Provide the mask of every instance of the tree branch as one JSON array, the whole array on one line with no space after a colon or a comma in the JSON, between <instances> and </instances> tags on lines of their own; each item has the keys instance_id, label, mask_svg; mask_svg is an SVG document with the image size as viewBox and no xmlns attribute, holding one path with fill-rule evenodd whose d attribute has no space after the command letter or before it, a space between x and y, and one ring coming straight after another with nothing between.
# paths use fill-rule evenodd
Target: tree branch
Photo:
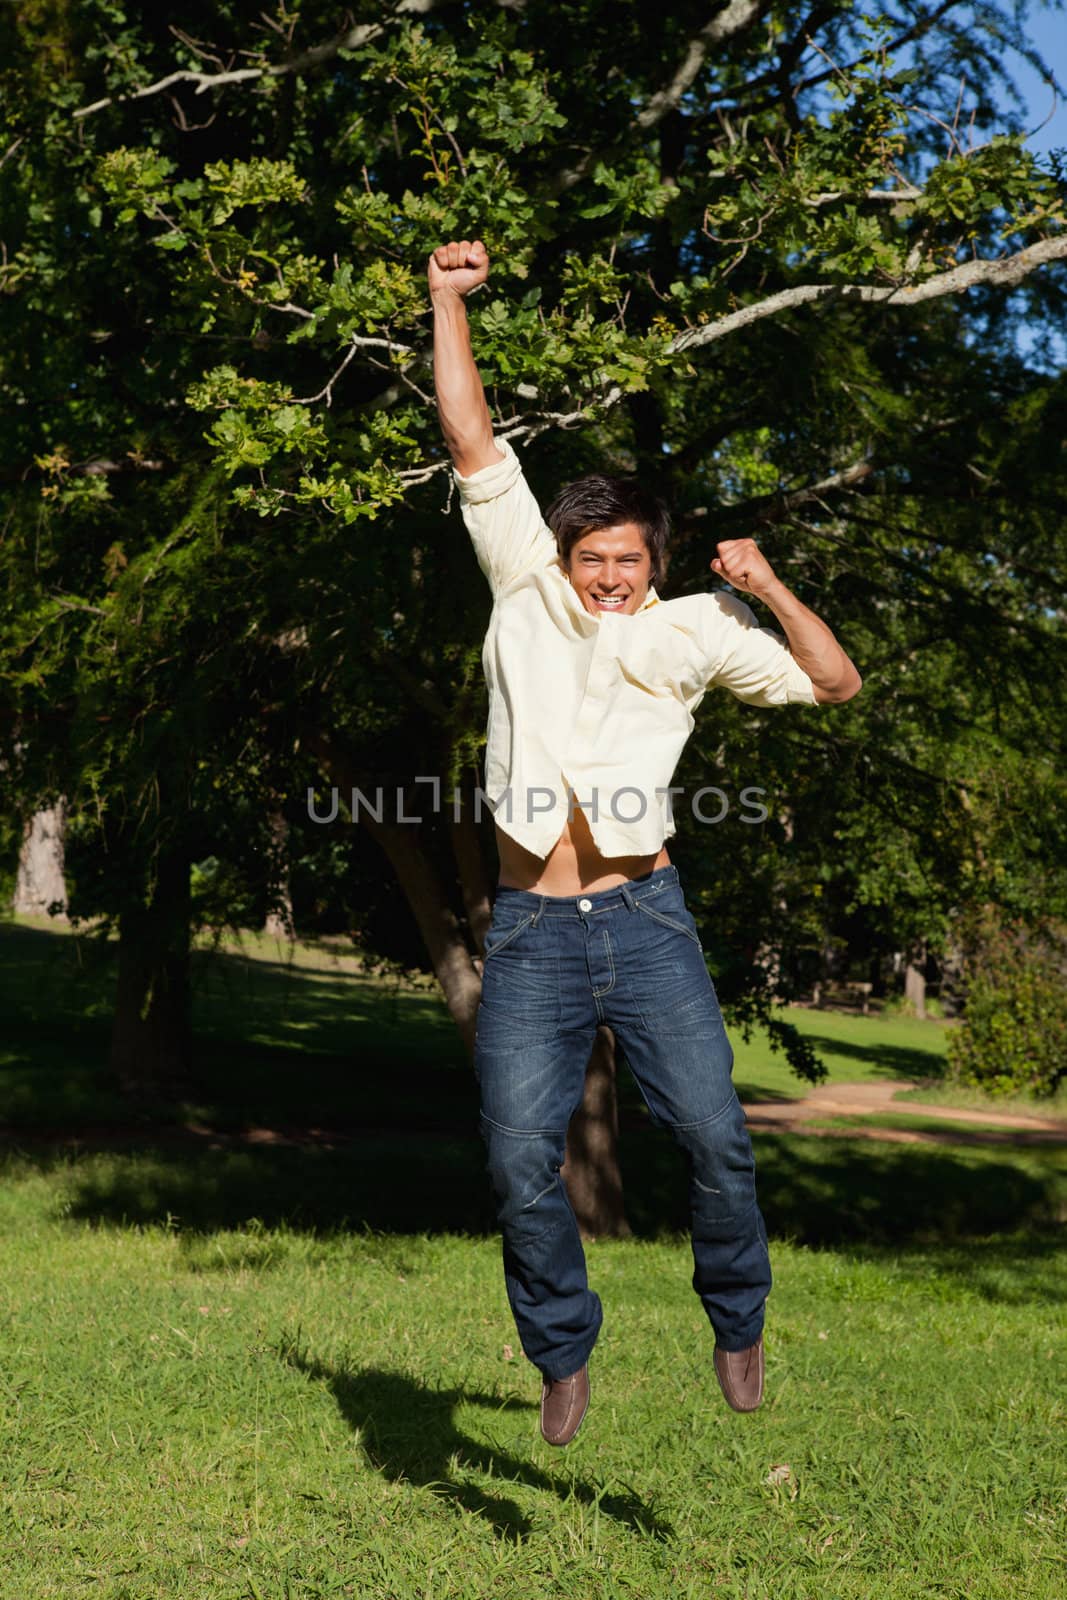
<instances>
[{"instance_id":1,"label":"tree branch","mask_svg":"<svg viewBox=\"0 0 1067 1600\"><path fill-rule=\"evenodd\" d=\"M685 330L667 345L664 354L670 355L703 347L756 322L801 305L831 298L911 307L924 301L960 292L983 283L1011 288L1042 264L1067 257L1067 233L1039 241L1008 257L967 262L918 284L887 287L852 284L798 285L719 318L716 322ZM569 413L540 413L512 424L500 424L496 437L512 440L522 437L533 438L553 426L564 428L578 425L616 405L626 391L618 384ZM424 483L451 466L445 459L398 472L397 477L410 487ZM849 487L840 474L825 484L828 489ZM858 482L866 475L860 463L846 470ZM819 486L801 492L811 499Z\"/></svg>"},{"instance_id":2,"label":"tree branch","mask_svg":"<svg viewBox=\"0 0 1067 1600\"><path fill-rule=\"evenodd\" d=\"M689 40L685 55L669 83L652 95L636 116L636 125L646 132L656 126L679 105L698 75L711 48L735 36L749 26L768 7L767 0L728 0L728 4ZM561 172L550 188L554 197L564 193L582 180L597 161L606 158L607 148L586 151L574 167Z\"/></svg>"},{"instance_id":3,"label":"tree branch","mask_svg":"<svg viewBox=\"0 0 1067 1600\"><path fill-rule=\"evenodd\" d=\"M904 185L897 189L891 190L873 188L854 194L846 190L831 191L815 194L805 197L804 203L810 206L819 206L845 198L873 201L883 201L893 203L919 200L923 195L925 190L909 185Z\"/></svg>"},{"instance_id":4,"label":"tree branch","mask_svg":"<svg viewBox=\"0 0 1067 1600\"><path fill-rule=\"evenodd\" d=\"M106 458L95 458L68 468L68 475L97 476L108 475L130 471L162 471L165 465L164 460L139 456L134 452L128 452L126 461L117 461Z\"/></svg>"},{"instance_id":5,"label":"tree branch","mask_svg":"<svg viewBox=\"0 0 1067 1600\"><path fill-rule=\"evenodd\" d=\"M990 260L971 260L917 284L887 287L851 284L823 284L797 285L696 328L686 330L670 342L668 355L712 344L746 326L799 305L832 298L870 303L888 303L908 307L987 283L1002 287L1013 287L1038 266L1067 257L1067 233L1035 242L1013 255Z\"/></svg>"},{"instance_id":6,"label":"tree branch","mask_svg":"<svg viewBox=\"0 0 1067 1600\"><path fill-rule=\"evenodd\" d=\"M393 341L376 337L351 335L349 350L322 390L310 397L296 398L293 404L310 405L325 399L328 407L332 406L332 395L333 387L354 357L359 349L368 347L385 349L390 352L398 352L414 356L418 354L412 347Z\"/></svg>"},{"instance_id":7,"label":"tree branch","mask_svg":"<svg viewBox=\"0 0 1067 1600\"><path fill-rule=\"evenodd\" d=\"M645 131L658 124L668 113L676 108L697 77L710 49L741 32L757 19L761 11L769 8L764 0L729 0L728 4L690 39L685 55L669 84L652 96L636 117L637 126Z\"/></svg>"},{"instance_id":8,"label":"tree branch","mask_svg":"<svg viewBox=\"0 0 1067 1600\"><path fill-rule=\"evenodd\" d=\"M151 84L124 94L103 97L87 106L77 108L73 114L76 119L85 118L109 106L147 98L163 92L179 83L192 84L196 94L237 83L253 82L263 78L299 74L312 70L337 56L342 51L356 50L378 38L386 29L386 22L356 25L323 44L311 48L282 63L209 73L186 69L177 70ZM399 0L389 20L405 15L425 15L434 9L439 0Z\"/></svg>"},{"instance_id":9,"label":"tree branch","mask_svg":"<svg viewBox=\"0 0 1067 1600\"><path fill-rule=\"evenodd\" d=\"M781 62L776 68L749 79L745 85L746 93L772 85L780 86L783 63L789 68L796 65L808 40L808 34L814 31L813 24L818 13L814 11L801 27L800 31L791 43L783 49ZM884 46L884 53L891 58L904 45L924 35L949 11L961 5L963 0L944 0L931 11L919 17ZM848 75L860 64L858 58L842 67L834 66L802 79L790 88L792 98L805 89L818 86L838 73ZM735 102L729 109L733 115L754 114L776 103L772 100Z\"/></svg>"},{"instance_id":10,"label":"tree branch","mask_svg":"<svg viewBox=\"0 0 1067 1600\"><path fill-rule=\"evenodd\" d=\"M776 522L788 516L797 508L834 491L849 489L871 477L876 469L870 460L861 460L815 483L785 494L775 493L753 497L743 502L714 506L714 514L717 522L730 521L755 521L761 523ZM682 519L683 526L709 515L709 507L697 507L688 512Z\"/></svg>"},{"instance_id":11,"label":"tree branch","mask_svg":"<svg viewBox=\"0 0 1067 1600\"><path fill-rule=\"evenodd\" d=\"M494 429L494 437L499 441L505 439L509 441L522 437L531 439L553 427L565 428L592 420L590 413L596 410L607 410L619 400L624 392L619 386L615 386L599 400L592 400L583 408L566 413L540 413L528 421L519 422L515 425L502 424ZM412 487L429 481L439 472L452 470L451 460L447 457L435 463L426 463L414 468L401 470L396 474L399 480Z\"/></svg>"}]
</instances>

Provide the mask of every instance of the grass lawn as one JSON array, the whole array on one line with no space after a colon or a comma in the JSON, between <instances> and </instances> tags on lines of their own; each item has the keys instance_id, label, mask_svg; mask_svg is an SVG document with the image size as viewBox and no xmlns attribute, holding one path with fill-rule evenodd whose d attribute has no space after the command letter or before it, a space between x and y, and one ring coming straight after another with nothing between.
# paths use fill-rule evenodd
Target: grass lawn
<instances>
[{"instance_id":1,"label":"grass lawn","mask_svg":"<svg viewBox=\"0 0 1067 1600\"><path fill-rule=\"evenodd\" d=\"M447 1080L472 1076L458 1034L433 985L416 988L354 974L355 960L340 958L332 948L299 947L292 961L278 942L248 934L219 950L198 949L193 956L194 1069L199 1101L186 1109L221 1126L274 1119L372 1122L396 1117L396 1068L402 1063L406 1093L400 1116L416 1115L431 1126L436 1107L449 1099ZM128 1118L128 1107L107 1085L105 1070L115 976L115 943L105 947L45 925L43 918L0 923L0 1013L6 1018L0 1053L3 1094L1 1120L17 1126L74 1124Z\"/></svg>"},{"instance_id":2,"label":"grass lawn","mask_svg":"<svg viewBox=\"0 0 1067 1600\"><path fill-rule=\"evenodd\" d=\"M77 1147L38 1136L130 1114L105 1084L110 969L81 941L40 927L0 925L0 1096L11 1132L0 1162L1 1600L309 1600L336 1595L391 1600L623 1600L883 1600L1051 1600L1064 1592L1067 1486L1062 1445L1067 1157L1062 1147L943 1148L759 1133L754 1140L776 1276L768 1317L768 1401L754 1417L731 1414L713 1381L710 1331L689 1285L685 1170L669 1141L625 1116L621 1148L634 1240L590 1244L590 1272L607 1314L592 1366L593 1406L577 1441L564 1453L542 1444L537 1429L538 1377L519 1349L505 1298L469 1070L435 996L359 979L322 947L287 963L260 949L197 956L197 1106L220 1132L194 1146L147 1122L140 1137ZM837 1079L935 1076L943 1025L797 1010ZM764 1045L736 1041L741 1092L797 1094L799 1086ZM316 1142L254 1144L225 1130L321 1120L344 1131Z\"/></svg>"},{"instance_id":3,"label":"grass lawn","mask_svg":"<svg viewBox=\"0 0 1067 1600\"><path fill-rule=\"evenodd\" d=\"M521 1355L508 1314L495 1240L443 1234L328 1233L252 1224L221 1230L111 1222L87 1198L138 1178L134 1157L83 1153L49 1163L11 1152L0 1185L3 1458L0 1499L5 1551L0 1592L11 1600L161 1600L375 1596L383 1600L713 1596L741 1600L928 1600L929 1596L1049 1600L1064 1593L1063 1311L1067 1270L1050 1237L1035 1234L904 1247L809 1248L777 1242L768 1331L768 1399L759 1414L739 1418L720 1400L711 1369L711 1336L691 1288L688 1244L677 1239L592 1243L587 1254L607 1315L591 1368L594 1402L579 1437L565 1453L544 1445L537 1432L538 1377ZM775 1144L819 1152L825 1141L780 1139Z\"/></svg>"},{"instance_id":4,"label":"grass lawn","mask_svg":"<svg viewBox=\"0 0 1067 1600\"><path fill-rule=\"evenodd\" d=\"M827 1082L856 1082L877 1079L903 1079L922 1080L940 1077L944 1070L945 1022L904 1017L881 1017L786 1006L782 1014L813 1042L828 1073ZM735 1055L734 1078L741 1098L799 1097L806 1089L781 1056L772 1052L764 1036L755 1034L747 1043L736 1033L731 1034Z\"/></svg>"},{"instance_id":5,"label":"grass lawn","mask_svg":"<svg viewBox=\"0 0 1067 1600\"><path fill-rule=\"evenodd\" d=\"M977 1142L1012 1141L1019 1144L1067 1143L1067 1129L1063 1133L1050 1131L1049 1139L1023 1132L1015 1125L991 1122L978 1124L945 1116L926 1116L911 1112L879 1112L867 1114L835 1114L804 1119L804 1127L811 1129L838 1128L848 1130L866 1128L929 1134L966 1142L970 1140ZM991 1117L996 1116L996 1105L990 1106L988 1102L982 1102L986 1113Z\"/></svg>"}]
</instances>

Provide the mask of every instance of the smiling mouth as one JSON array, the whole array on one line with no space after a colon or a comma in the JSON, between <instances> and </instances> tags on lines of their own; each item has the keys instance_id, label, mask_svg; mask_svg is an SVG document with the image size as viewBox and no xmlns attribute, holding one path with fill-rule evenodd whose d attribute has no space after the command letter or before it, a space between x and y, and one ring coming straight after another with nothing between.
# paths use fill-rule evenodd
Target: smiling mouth
<instances>
[{"instance_id":1,"label":"smiling mouth","mask_svg":"<svg viewBox=\"0 0 1067 1600\"><path fill-rule=\"evenodd\" d=\"M620 610L624 608L626 601L626 596L604 596L593 592L590 597L599 608L607 610Z\"/></svg>"}]
</instances>

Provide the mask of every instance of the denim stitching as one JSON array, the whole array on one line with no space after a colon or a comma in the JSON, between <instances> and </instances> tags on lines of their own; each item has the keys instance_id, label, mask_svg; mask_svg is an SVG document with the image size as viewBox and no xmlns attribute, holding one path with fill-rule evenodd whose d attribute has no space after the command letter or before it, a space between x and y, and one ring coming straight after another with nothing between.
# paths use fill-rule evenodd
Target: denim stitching
<instances>
[{"instance_id":1,"label":"denim stitching","mask_svg":"<svg viewBox=\"0 0 1067 1600\"><path fill-rule=\"evenodd\" d=\"M537 913L531 913L513 928L499 941L486 951L483 957L483 964L496 954L526 928L532 925L536 919Z\"/></svg>"},{"instance_id":2,"label":"denim stitching","mask_svg":"<svg viewBox=\"0 0 1067 1600\"><path fill-rule=\"evenodd\" d=\"M489 1117L485 1112L480 1112L480 1116L483 1121L498 1131L520 1138L562 1137L566 1137L566 1129L541 1128L531 1129L519 1129L502 1124Z\"/></svg>"},{"instance_id":3,"label":"denim stitching","mask_svg":"<svg viewBox=\"0 0 1067 1600\"><path fill-rule=\"evenodd\" d=\"M634 894L631 890L631 896L636 907L640 907L642 900L650 898L674 886L671 882L665 881L647 890L642 894ZM622 904L614 903L591 907L590 911L585 915L611 914L627 908L625 898L623 898Z\"/></svg>"},{"instance_id":4,"label":"denim stitching","mask_svg":"<svg viewBox=\"0 0 1067 1600\"><path fill-rule=\"evenodd\" d=\"M711 1125L719 1120L732 1109L737 1100L735 1092L719 1111L708 1117L694 1122L686 1123L672 1123L668 1126L677 1131L687 1131Z\"/></svg>"},{"instance_id":5,"label":"denim stitching","mask_svg":"<svg viewBox=\"0 0 1067 1600\"><path fill-rule=\"evenodd\" d=\"M573 898L563 896L563 902L555 907L548 902L554 897L543 896L539 891L519 891L514 893L532 895L543 901L535 915L535 922L543 916L553 920L560 918L573 919L576 913ZM630 891L636 904L640 904L642 899L649 899L669 889L682 887L676 876L670 876L653 885ZM621 906L615 902L604 905L592 906L585 916L621 910ZM594 892L607 894L620 893L622 885L614 890ZM656 869L667 871L671 869Z\"/></svg>"},{"instance_id":6,"label":"denim stitching","mask_svg":"<svg viewBox=\"0 0 1067 1600\"><path fill-rule=\"evenodd\" d=\"M616 981L616 974L610 940L610 934L605 929L605 945L611 977L608 987L601 989L592 989L593 998L599 999L613 991Z\"/></svg>"},{"instance_id":7,"label":"denim stitching","mask_svg":"<svg viewBox=\"0 0 1067 1600\"><path fill-rule=\"evenodd\" d=\"M674 931L684 934L700 947L700 939L691 930L638 901L638 908L645 911L646 915Z\"/></svg>"}]
</instances>

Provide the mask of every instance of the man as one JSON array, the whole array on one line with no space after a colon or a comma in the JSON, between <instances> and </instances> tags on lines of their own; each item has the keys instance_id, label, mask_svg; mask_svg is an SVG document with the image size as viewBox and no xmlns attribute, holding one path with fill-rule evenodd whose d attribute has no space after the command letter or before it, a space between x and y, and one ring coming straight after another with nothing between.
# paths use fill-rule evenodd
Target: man
<instances>
[{"instance_id":1,"label":"man","mask_svg":"<svg viewBox=\"0 0 1067 1600\"><path fill-rule=\"evenodd\" d=\"M861 677L828 628L779 581L751 538L721 541L710 567L731 585L757 595L773 610L789 638L758 626L749 606L725 590L661 602L657 594L669 524L662 504L634 481L593 475L564 488L543 519L509 442L496 440L471 348L464 297L487 278L489 261L481 240L440 245L429 258L437 404L466 524L495 600L482 658L491 697L484 784L496 825L501 871L486 947L475 1047L483 1132L503 1236L505 1284L523 1349L542 1374L541 1429L546 1441L562 1447L574 1437L589 1405L588 1360L601 1324L601 1302L588 1286L580 1235L560 1174L569 1120L582 1099L585 1069L598 1024L611 1026L656 1123L667 1126L690 1157L694 1284L715 1332L714 1366L727 1403L751 1412L762 1400L764 1303L772 1285L766 1235L756 1198L751 1143L731 1078L733 1056L695 926L664 842L672 833L669 783L704 690L714 684L760 706L843 702L860 691Z\"/></svg>"}]
</instances>

